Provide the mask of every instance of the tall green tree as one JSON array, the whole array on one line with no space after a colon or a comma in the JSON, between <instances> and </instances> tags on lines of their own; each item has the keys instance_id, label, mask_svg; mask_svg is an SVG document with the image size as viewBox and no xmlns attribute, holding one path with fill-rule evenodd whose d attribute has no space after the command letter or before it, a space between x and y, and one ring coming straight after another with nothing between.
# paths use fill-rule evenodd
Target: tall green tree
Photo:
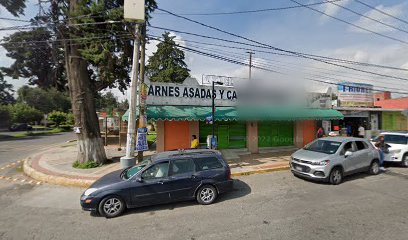
<instances>
[{"instance_id":1,"label":"tall green tree","mask_svg":"<svg viewBox=\"0 0 408 240\"><path fill-rule=\"evenodd\" d=\"M17 17L24 14L24 9L26 6L25 4L26 0L0 0L0 5L6 8L10 13L16 17Z\"/></svg>"},{"instance_id":2,"label":"tall green tree","mask_svg":"<svg viewBox=\"0 0 408 240\"><path fill-rule=\"evenodd\" d=\"M189 71L185 62L184 63L185 56L184 52L178 48L176 43L174 41L175 36L170 36L170 32L166 32L162 35L163 39L157 46L157 51L150 57L146 66L146 72L149 77L150 81L159 82L169 82L182 83L186 78L190 76Z\"/></svg>"},{"instance_id":3,"label":"tall green tree","mask_svg":"<svg viewBox=\"0 0 408 240\"><path fill-rule=\"evenodd\" d=\"M7 83L4 79L3 75L0 71L0 105L5 104L9 104L14 102L15 100L13 96L14 91L13 88L12 84Z\"/></svg>"},{"instance_id":4,"label":"tall green tree","mask_svg":"<svg viewBox=\"0 0 408 240\"><path fill-rule=\"evenodd\" d=\"M20 102L25 103L32 107L36 108L44 113L48 113L52 111L68 112L71 108L71 104L70 99L67 93L62 93L53 88L47 89L43 89L38 87L32 88L34 87L29 87L25 85L20 88L17 92L18 96L17 101Z\"/></svg>"},{"instance_id":5,"label":"tall green tree","mask_svg":"<svg viewBox=\"0 0 408 240\"><path fill-rule=\"evenodd\" d=\"M65 48L66 70L74 117L76 126L80 128L81 133L77 134L78 140L78 162L94 161L101 164L107 159L100 134L98 120L95 109L95 94L99 91L107 88L118 87L121 91L125 90L130 81L129 76L131 65L133 42L133 36L128 32L133 32L135 25L123 23L123 0L101 0L97 1L69 0L69 7L67 12L69 17L68 24L78 26L69 29ZM155 0L147 0L145 9L148 13L157 7ZM116 23L106 23L112 20Z\"/></svg>"},{"instance_id":6,"label":"tall green tree","mask_svg":"<svg viewBox=\"0 0 408 240\"><path fill-rule=\"evenodd\" d=\"M102 111L103 111L111 110L118 107L119 105L118 99L117 98L112 92L108 92L104 94L98 94L97 98L96 96L96 101L95 105L97 110Z\"/></svg>"}]
</instances>

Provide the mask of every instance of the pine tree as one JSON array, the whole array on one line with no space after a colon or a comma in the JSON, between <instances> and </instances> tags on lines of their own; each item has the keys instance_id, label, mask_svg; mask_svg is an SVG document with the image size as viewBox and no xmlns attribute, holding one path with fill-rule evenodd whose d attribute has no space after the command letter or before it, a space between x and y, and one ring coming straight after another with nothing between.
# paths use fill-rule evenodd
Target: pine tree
<instances>
[{"instance_id":1,"label":"pine tree","mask_svg":"<svg viewBox=\"0 0 408 240\"><path fill-rule=\"evenodd\" d=\"M157 46L157 51L150 57L146 66L146 72L149 77L150 81L157 82L169 82L182 83L186 78L190 76L189 71L185 62L184 63L185 56L184 52L178 48L174 40L175 36L170 36L170 32L165 32L163 35L163 39Z\"/></svg>"}]
</instances>

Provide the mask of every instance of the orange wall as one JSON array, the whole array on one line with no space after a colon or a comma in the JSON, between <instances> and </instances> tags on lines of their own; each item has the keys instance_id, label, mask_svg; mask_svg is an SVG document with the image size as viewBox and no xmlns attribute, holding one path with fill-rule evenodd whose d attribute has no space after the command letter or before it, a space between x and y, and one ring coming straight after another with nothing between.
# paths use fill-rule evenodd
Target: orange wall
<instances>
[{"instance_id":1,"label":"orange wall","mask_svg":"<svg viewBox=\"0 0 408 240\"><path fill-rule=\"evenodd\" d=\"M305 145L314 140L316 136L316 130L317 132L316 125L316 121L312 120L306 120L308 121L303 121L303 145Z\"/></svg>"},{"instance_id":2,"label":"orange wall","mask_svg":"<svg viewBox=\"0 0 408 240\"><path fill-rule=\"evenodd\" d=\"M190 130L190 125L188 121L165 121L164 124L164 151L182 149L186 149L191 147Z\"/></svg>"}]
</instances>

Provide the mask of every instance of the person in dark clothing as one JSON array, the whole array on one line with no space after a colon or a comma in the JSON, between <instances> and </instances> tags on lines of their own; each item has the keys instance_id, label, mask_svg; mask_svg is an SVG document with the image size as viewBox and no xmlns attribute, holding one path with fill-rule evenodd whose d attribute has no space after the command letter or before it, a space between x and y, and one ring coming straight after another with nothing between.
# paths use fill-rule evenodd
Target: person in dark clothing
<instances>
[{"instance_id":1,"label":"person in dark clothing","mask_svg":"<svg viewBox=\"0 0 408 240\"><path fill-rule=\"evenodd\" d=\"M322 138L324 135L324 131L322 127L320 127L317 132L316 137L318 138Z\"/></svg>"},{"instance_id":2,"label":"person in dark clothing","mask_svg":"<svg viewBox=\"0 0 408 240\"><path fill-rule=\"evenodd\" d=\"M380 170L384 171L385 170L384 165L384 153L387 152L387 144L385 143L384 136L380 135L378 138L377 142L375 143L375 147L378 149L380 157Z\"/></svg>"}]
</instances>

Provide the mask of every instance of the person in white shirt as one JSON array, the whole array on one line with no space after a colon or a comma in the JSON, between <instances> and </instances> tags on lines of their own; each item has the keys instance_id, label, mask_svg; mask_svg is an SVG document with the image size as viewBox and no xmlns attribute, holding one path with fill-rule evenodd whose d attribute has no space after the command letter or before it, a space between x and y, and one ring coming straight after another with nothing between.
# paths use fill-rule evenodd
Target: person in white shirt
<instances>
[{"instance_id":1,"label":"person in white shirt","mask_svg":"<svg viewBox=\"0 0 408 240\"><path fill-rule=\"evenodd\" d=\"M360 138L365 138L365 129L361 124L360 127L358 129L358 134Z\"/></svg>"}]
</instances>

